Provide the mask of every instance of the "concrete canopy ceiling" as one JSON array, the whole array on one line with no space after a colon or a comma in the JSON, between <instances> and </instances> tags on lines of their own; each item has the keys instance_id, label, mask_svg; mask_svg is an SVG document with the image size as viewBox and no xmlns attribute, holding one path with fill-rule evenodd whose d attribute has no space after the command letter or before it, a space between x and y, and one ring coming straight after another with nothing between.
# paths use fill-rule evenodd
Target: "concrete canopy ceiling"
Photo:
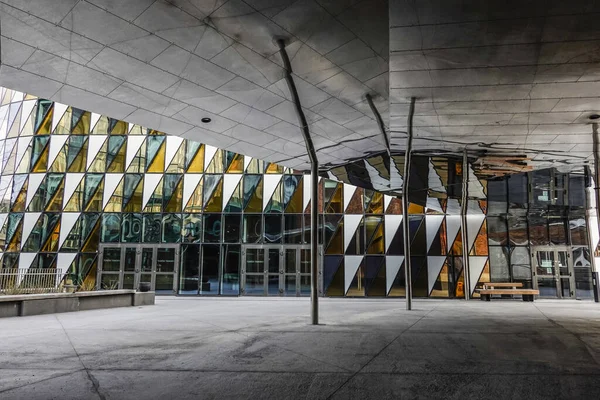
<instances>
[{"instance_id":1,"label":"concrete canopy ceiling","mask_svg":"<svg viewBox=\"0 0 600 400\"><path fill-rule=\"evenodd\" d=\"M445 0L109 0L0 0L1 48L0 85L198 141L302 170L309 168L306 150L284 74L276 40L285 39L300 97L322 166L330 167L385 151L385 142L365 97L369 92L390 131L392 152L404 150L409 97L416 97L415 150L437 154L460 152L466 145L477 154L523 154L537 167L560 164L581 165L592 156L590 114L600 113L600 30L598 1L521 0L517 1Z\"/></svg>"}]
</instances>

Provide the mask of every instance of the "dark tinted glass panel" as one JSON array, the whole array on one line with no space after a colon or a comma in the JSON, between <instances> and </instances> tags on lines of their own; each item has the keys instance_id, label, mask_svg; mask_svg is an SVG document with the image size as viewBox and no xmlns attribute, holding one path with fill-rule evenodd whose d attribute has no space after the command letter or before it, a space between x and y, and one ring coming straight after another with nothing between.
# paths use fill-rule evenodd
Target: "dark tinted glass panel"
<instances>
[{"instance_id":1,"label":"dark tinted glass panel","mask_svg":"<svg viewBox=\"0 0 600 400\"><path fill-rule=\"evenodd\" d=\"M222 289L221 294L226 295L239 295L239 272L241 256L240 255L240 245L223 245L224 256L224 260L222 284Z\"/></svg>"},{"instance_id":2,"label":"dark tinted glass panel","mask_svg":"<svg viewBox=\"0 0 600 400\"><path fill-rule=\"evenodd\" d=\"M258 214L254 215L244 215L243 232L243 243L260 243L262 235L262 215Z\"/></svg>"},{"instance_id":3,"label":"dark tinted glass panel","mask_svg":"<svg viewBox=\"0 0 600 400\"><path fill-rule=\"evenodd\" d=\"M505 216L499 216L495 217L487 217L488 233L488 240L490 245L502 245L507 244L508 239L507 236L507 222Z\"/></svg>"},{"instance_id":4,"label":"dark tinted glass panel","mask_svg":"<svg viewBox=\"0 0 600 400\"><path fill-rule=\"evenodd\" d=\"M161 235L161 214L145 214L143 217L143 236L142 241L145 243L158 243L160 239Z\"/></svg>"},{"instance_id":5,"label":"dark tinted glass panel","mask_svg":"<svg viewBox=\"0 0 600 400\"><path fill-rule=\"evenodd\" d=\"M237 214L226 214L224 217L224 237L223 239L225 243L240 243L240 235L241 215Z\"/></svg>"},{"instance_id":6,"label":"dark tinted glass panel","mask_svg":"<svg viewBox=\"0 0 600 400\"><path fill-rule=\"evenodd\" d=\"M284 230L285 228L284 237L284 243L293 244L300 244L302 241L302 236L303 214L289 214L284 216Z\"/></svg>"},{"instance_id":7,"label":"dark tinted glass panel","mask_svg":"<svg viewBox=\"0 0 600 400\"><path fill-rule=\"evenodd\" d=\"M506 183L504 180L500 180L494 181L490 180L487 184L488 204L488 214L501 214L506 213L507 207L507 196Z\"/></svg>"},{"instance_id":8,"label":"dark tinted glass panel","mask_svg":"<svg viewBox=\"0 0 600 400\"><path fill-rule=\"evenodd\" d=\"M200 245L190 244L185 244L181 246L181 258L182 256L181 265L180 279L179 294L197 294L199 287L199 276L200 254Z\"/></svg>"},{"instance_id":9,"label":"dark tinted glass panel","mask_svg":"<svg viewBox=\"0 0 600 400\"><path fill-rule=\"evenodd\" d=\"M220 245L202 245L202 267L200 279L200 294L211 294L215 295L218 294L219 284L219 280L218 278L220 266Z\"/></svg>"},{"instance_id":10,"label":"dark tinted glass panel","mask_svg":"<svg viewBox=\"0 0 600 400\"><path fill-rule=\"evenodd\" d=\"M545 245L549 244L548 231L548 225L547 218L541 214L533 213L529 215L529 228L530 240L532 245Z\"/></svg>"},{"instance_id":11,"label":"dark tinted glass panel","mask_svg":"<svg viewBox=\"0 0 600 400\"><path fill-rule=\"evenodd\" d=\"M102 242L119 242L120 235L121 221L121 214L103 214L102 235Z\"/></svg>"},{"instance_id":12,"label":"dark tinted glass panel","mask_svg":"<svg viewBox=\"0 0 600 400\"><path fill-rule=\"evenodd\" d=\"M565 218L548 218L548 225L550 237L550 241L554 244L567 244L566 228L565 223Z\"/></svg>"},{"instance_id":13,"label":"dark tinted glass panel","mask_svg":"<svg viewBox=\"0 0 600 400\"><path fill-rule=\"evenodd\" d=\"M508 202L515 204L524 204L528 203L527 178L527 174L516 174L508 177Z\"/></svg>"},{"instance_id":14,"label":"dark tinted glass panel","mask_svg":"<svg viewBox=\"0 0 600 400\"><path fill-rule=\"evenodd\" d=\"M282 234L282 219L281 215L265 215L265 226L264 235L265 243L281 243L283 235Z\"/></svg>"},{"instance_id":15,"label":"dark tinted glass panel","mask_svg":"<svg viewBox=\"0 0 600 400\"><path fill-rule=\"evenodd\" d=\"M507 216L507 220L509 232L509 236L511 245L528 245L528 227L526 214L525 210L512 210L510 214Z\"/></svg>"},{"instance_id":16,"label":"dark tinted glass panel","mask_svg":"<svg viewBox=\"0 0 600 400\"><path fill-rule=\"evenodd\" d=\"M569 205L572 207L585 207L586 203L585 182L584 176L571 174L569 177Z\"/></svg>"},{"instance_id":17,"label":"dark tinted glass panel","mask_svg":"<svg viewBox=\"0 0 600 400\"><path fill-rule=\"evenodd\" d=\"M182 228L182 220L180 215L176 214L164 214L162 218L162 237L161 242L166 243L177 243L181 242Z\"/></svg>"},{"instance_id":18,"label":"dark tinted glass panel","mask_svg":"<svg viewBox=\"0 0 600 400\"><path fill-rule=\"evenodd\" d=\"M204 214L204 242L211 243L219 243L221 240L221 214Z\"/></svg>"},{"instance_id":19,"label":"dark tinted glass panel","mask_svg":"<svg viewBox=\"0 0 600 400\"><path fill-rule=\"evenodd\" d=\"M585 246L588 242L587 237L587 229L586 225L585 214L579 215L572 213L569 222L569 226L571 241L571 245L581 245Z\"/></svg>"},{"instance_id":20,"label":"dark tinted glass panel","mask_svg":"<svg viewBox=\"0 0 600 400\"><path fill-rule=\"evenodd\" d=\"M127 213L122 215L121 236L121 241L129 243L139 243L141 238L142 226L142 219L141 214Z\"/></svg>"},{"instance_id":21,"label":"dark tinted glass panel","mask_svg":"<svg viewBox=\"0 0 600 400\"><path fill-rule=\"evenodd\" d=\"M182 236L182 242L191 242L196 243L201 241L202 225L202 214L185 214L183 219Z\"/></svg>"},{"instance_id":22,"label":"dark tinted glass panel","mask_svg":"<svg viewBox=\"0 0 600 400\"><path fill-rule=\"evenodd\" d=\"M495 246L489 246L490 260L490 273L491 281L500 282L505 282L510 279L508 261L508 259L505 247Z\"/></svg>"}]
</instances>

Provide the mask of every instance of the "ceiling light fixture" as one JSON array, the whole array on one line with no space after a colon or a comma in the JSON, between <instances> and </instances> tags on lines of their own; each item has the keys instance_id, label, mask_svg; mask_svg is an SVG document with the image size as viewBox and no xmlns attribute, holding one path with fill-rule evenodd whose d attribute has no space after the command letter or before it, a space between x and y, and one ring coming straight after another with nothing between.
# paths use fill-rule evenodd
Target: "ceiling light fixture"
<instances>
[{"instance_id":1,"label":"ceiling light fixture","mask_svg":"<svg viewBox=\"0 0 600 400\"><path fill-rule=\"evenodd\" d=\"M207 123L211 122L211 118L205 117L201 119L202 124L203 123Z\"/></svg>"},{"instance_id":2,"label":"ceiling light fixture","mask_svg":"<svg viewBox=\"0 0 600 400\"><path fill-rule=\"evenodd\" d=\"M596 120L600 119L600 115L598 114L593 114L589 116L589 119L592 120Z\"/></svg>"}]
</instances>

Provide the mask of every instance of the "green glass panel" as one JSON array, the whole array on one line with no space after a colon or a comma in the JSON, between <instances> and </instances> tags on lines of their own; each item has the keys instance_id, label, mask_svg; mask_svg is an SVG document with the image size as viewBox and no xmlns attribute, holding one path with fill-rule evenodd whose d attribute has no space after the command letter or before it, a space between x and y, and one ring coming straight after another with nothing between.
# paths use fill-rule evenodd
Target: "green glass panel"
<instances>
[{"instance_id":1,"label":"green glass panel","mask_svg":"<svg viewBox=\"0 0 600 400\"><path fill-rule=\"evenodd\" d=\"M121 148L124 144L126 140L126 136L110 136L108 140L107 152L106 159L106 166L107 170L110 165L111 165L113 161L117 156ZM122 172L122 167L121 170Z\"/></svg>"},{"instance_id":2,"label":"green glass panel","mask_svg":"<svg viewBox=\"0 0 600 400\"><path fill-rule=\"evenodd\" d=\"M197 243L201 241L202 235L202 214L184 214L183 224L182 229L182 238L183 242L192 243Z\"/></svg>"},{"instance_id":3,"label":"green glass panel","mask_svg":"<svg viewBox=\"0 0 600 400\"><path fill-rule=\"evenodd\" d=\"M87 146L86 147L87 136L74 136L69 137L69 141L67 155L67 169L71 172L85 172L86 153L85 155ZM75 167L74 169L71 167Z\"/></svg>"},{"instance_id":4,"label":"green glass panel","mask_svg":"<svg viewBox=\"0 0 600 400\"><path fill-rule=\"evenodd\" d=\"M241 212L243 203L243 182L241 179L234 191L225 208L225 212Z\"/></svg>"},{"instance_id":5,"label":"green glass panel","mask_svg":"<svg viewBox=\"0 0 600 400\"><path fill-rule=\"evenodd\" d=\"M206 205L214 192L223 175L217 174L204 175L204 186L203 203Z\"/></svg>"},{"instance_id":6,"label":"green glass panel","mask_svg":"<svg viewBox=\"0 0 600 400\"><path fill-rule=\"evenodd\" d=\"M247 175L243 177L244 185L244 208L246 212L262 212L262 175Z\"/></svg>"},{"instance_id":7,"label":"green glass panel","mask_svg":"<svg viewBox=\"0 0 600 400\"><path fill-rule=\"evenodd\" d=\"M33 138L33 149L31 157L31 165L34 170L38 161L44 152L49 140L50 136L45 134L44 136L37 136Z\"/></svg>"},{"instance_id":8,"label":"green glass panel","mask_svg":"<svg viewBox=\"0 0 600 400\"><path fill-rule=\"evenodd\" d=\"M81 216L82 227L81 230L81 236L84 242L92 232L101 215L100 213L82 213Z\"/></svg>"},{"instance_id":9,"label":"green glass panel","mask_svg":"<svg viewBox=\"0 0 600 400\"><path fill-rule=\"evenodd\" d=\"M46 207L55 194L58 188L59 188L64 177L64 174L47 174L43 180L31 201L28 207L28 211L35 212L39 212L44 211Z\"/></svg>"},{"instance_id":10,"label":"green glass panel","mask_svg":"<svg viewBox=\"0 0 600 400\"><path fill-rule=\"evenodd\" d=\"M142 179L143 175L141 174L125 174L124 186L123 195L123 207L127 206L134 194L138 185Z\"/></svg>"},{"instance_id":11,"label":"green glass panel","mask_svg":"<svg viewBox=\"0 0 600 400\"><path fill-rule=\"evenodd\" d=\"M197 172L204 172L204 148L201 144L196 142L188 141L187 146L185 160L185 171L192 173Z\"/></svg>"},{"instance_id":12,"label":"green glass panel","mask_svg":"<svg viewBox=\"0 0 600 400\"><path fill-rule=\"evenodd\" d=\"M282 195L283 185L281 181L277 186L267 205L265 209L265 213L282 213L284 208L283 203Z\"/></svg>"},{"instance_id":13,"label":"green glass panel","mask_svg":"<svg viewBox=\"0 0 600 400\"><path fill-rule=\"evenodd\" d=\"M181 242L182 228L182 220L180 215L176 214L164 214L162 218L162 230L161 243L177 243Z\"/></svg>"},{"instance_id":14,"label":"green glass panel","mask_svg":"<svg viewBox=\"0 0 600 400\"><path fill-rule=\"evenodd\" d=\"M82 220L83 216L79 218L71 229L62 245L60 250L63 252L78 252L80 249L81 234Z\"/></svg>"},{"instance_id":15,"label":"green glass panel","mask_svg":"<svg viewBox=\"0 0 600 400\"><path fill-rule=\"evenodd\" d=\"M121 232L121 241L127 243L139 243L141 239L142 228L143 226L142 218L142 214L138 213L126 213L122 215Z\"/></svg>"},{"instance_id":16,"label":"green glass panel","mask_svg":"<svg viewBox=\"0 0 600 400\"><path fill-rule=\"evenodd\" d=\"M6 242L6 243L10 243L14 236L23 218L24 213L10 213L8 217L7 227Z\"/></svg>"},{"instance_id":17,"label":"green glass panel","mask_svg":"<svg viewBox=\"0 0 600 400\"><path fill-rule=\"evenodd\" d=\"M85 178L84 201L84 206L86 206L92 198L97 190L99 185L103 178L104 174L87 174Z\"/></svg>"},{"instance_id":18,"label":"green glass panel","mask_svg":"<svg viewBox=\"0 0 600 400\"><path fill-rule=\"evenodd\" d=\"M48 100L39 100L38 102L36 118L35 123L35 133L41 128L43 129L42 125L51 123L49 116L50 111L53 105L53 102ZM49 131L50 127L48 125L47 133L51 133Z\"/></svg>"},{"instance_id":19,"label":"green glass panel","mask_svg":"<svg viewBox=\"0 0 600 400\"><path fill-rule=\"evenodd\" d=\"M142 242L147 243L159 243L161 236L161 226L162 214L143 214L143 231Z\"/></svg>"},{"instance_id":20,"label":"green glass panel","mask_svg":"<svg viewBox=\"0 0 600 400\"><path fill-rule=\"evenodd\" d=\"M48 213L43 215L38 220L32 231L24 244L22 251L29 252L34 252L39 251L41 247L45 244L48 238L53 231L60 218L60 213Z\"/></svg>"},{"instance_id":21,"label":"green glass panel","mask_svg":"<svg viewBox=\"0 0 600 400\"><path fill-rule=\"evenodd\" d=\"M150 166L161 146L165 140L165 136L151 135L153 136L148 136L147 140L146 151L146 171Z\"/></svg>"},{"instance_id":22,"label":"green glass panel","mask_svg":"<svg viewBox=\"0 0 600 400\"><path fill-rule=\"evenodd\" d=\"M120 235L121 219L121 214L117 213L103 213L102 230L101 241L107 243L114 243L119 242Z\"/></svg>"},{"instance_id":23,"label":"green glass panel","mask_svg":"<svg viewBox=\"0 0 600 400\"><path fill-rule=\"evenodd\" d=\"M163 178L163 198L162 196L163 204L163 208L166 208L169 202L173 196L181 179L182 179L183 175L177 174L165 174Z\"/></svg>"}]
</instances>

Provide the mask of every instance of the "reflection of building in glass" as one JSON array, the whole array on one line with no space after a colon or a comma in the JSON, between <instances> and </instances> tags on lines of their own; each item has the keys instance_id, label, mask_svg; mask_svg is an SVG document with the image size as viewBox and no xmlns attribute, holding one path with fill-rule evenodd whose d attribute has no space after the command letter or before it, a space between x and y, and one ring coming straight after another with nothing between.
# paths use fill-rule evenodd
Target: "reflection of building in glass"
<instances>
[{"instance_id":1,"label":"reflection of building in glass","mask_svg":"<svg viewBox=\"0 0 600 400\"><path fill-rule=\"evenodd\" d=\"M307 295L310 290L310 260L309 181L300 172L227 151L13 91L2 89L0 96L0 153L2 160L0 183L0 240L3 268L64 268L68 283L95 282L98 287L136 287L140 281L149 281L158 292L184 294L237 295ZM532 276L539 256L546 266L550 250L554 251L556 295L563 295L571 283L561 273L573 269L575 296L588 297L589 274L583 176L540 171L499 180L475 180L470 190L467 223L472 289L477 282L519 280L533 286L551 287L547 275ZM404 296L401 202L398 198L369 189L322 178L319 189L320 197L321 288L324 296ZM463 297L463 250L460 212L461 160L416 156L411 176L410 219L414 296ZM363 181L395 180L381 155L361 161L362 170L349 165L331 170L333 176L343 180L364 172ZM563 253L542 247L554 245L570 248L566 267L558 265ZM403 159L393 156L397 168Z\"/></svg>"}]
</instances>

